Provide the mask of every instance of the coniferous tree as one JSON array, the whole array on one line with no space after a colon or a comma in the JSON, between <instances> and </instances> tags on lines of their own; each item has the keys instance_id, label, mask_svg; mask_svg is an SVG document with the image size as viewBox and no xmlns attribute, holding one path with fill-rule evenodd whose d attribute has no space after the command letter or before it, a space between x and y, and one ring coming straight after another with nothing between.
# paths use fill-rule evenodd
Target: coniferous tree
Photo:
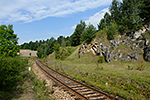
<instances>
[{"instance_id":1,"label":"coniferous tree","mask_svg":"<svg viewBox=\"0 0 150 100\"><path fill-rule=\"evenodd\" d=\"M111 6L110 4L109 10L111 14L112 19L119 25L121 17L120 19L120 2L117 0L113 0Z\"/></svg>"},{"instance_id":2,"label":"coniferous tree","mask_svg":"<svg viewBox=\"0 0 150 100\"><path fill-rule=\"evenodd\" d=\"M76 46L80 44L80 41L81 35L86 26L85 22L84 21L83 23L81 19L80 24L77 25L75 31L71 36L71 44L72 46Z\"/></svg>"},{"instance_id":3,"label":"coniferous tree","mask_svg":"<svg viewBox=\"0 0 150 100\"><path fill-rule=\"evenodd\" d=\"M98 30L101 30L107 27L106 22L104 18L103 17L100 21L100 23L98 25Z\"/></svg>"},{"instance_id":4,"label":"coniferous tree","mask_svg":"<svg viewBox=\"0 0 150 100\"><path fill-rule=\"evenodd\" d=\"M123 2L121 4L121 19L120 23L121 22L120 24L123 32L126 32L130 34L130 32L134 30L134 29L137 30L142 27L141 26L141 25L140 21L141 23L141 18L140 18L138 9L140 5L140 0L123 0Z\"/></svg>"},{"instance_id":5,"label":"coniferous tree","mask_svg":"<svg viewBox=\"0 0 150 100\"><path fill-rule=\"evenodd\" d=\"M88 25L88 26L83 32L81 36L81 40L80 41L82 42L86 40L86 42L91 42L91 41L95 36L96 31L97 32L96 28L91 24Z\"/></svg>"},{"instance_id":6,"label":"coniferous tree","mask_svg":"<svg viewBox=\"0 0 150 100\"><path fill-rule=\"evenodd\" d=\"M139 15L140 15L140 17L144 20L150 20L150 0L143 0L142 4L140 6L140 11L141 11Z\"/></svg>"}]
</instances>

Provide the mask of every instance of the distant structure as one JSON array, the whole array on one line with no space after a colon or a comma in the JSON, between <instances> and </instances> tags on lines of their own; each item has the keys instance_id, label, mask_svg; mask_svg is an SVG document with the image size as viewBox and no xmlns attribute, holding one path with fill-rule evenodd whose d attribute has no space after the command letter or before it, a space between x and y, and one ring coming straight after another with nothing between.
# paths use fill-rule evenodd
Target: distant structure
<instances>
[{"instance_id":1,"label":"distant structure","mask_svg":"<svg viewBox=\"0 0 150 100\"><path fill-rule=\"evenodd\" d=\"M31 54L31 56L36 56L37 58L36 52L37 54L37 51L25 50L20 50L21 57L22 56L30 56L30 52Z\"/></svg>"}]
</instances>

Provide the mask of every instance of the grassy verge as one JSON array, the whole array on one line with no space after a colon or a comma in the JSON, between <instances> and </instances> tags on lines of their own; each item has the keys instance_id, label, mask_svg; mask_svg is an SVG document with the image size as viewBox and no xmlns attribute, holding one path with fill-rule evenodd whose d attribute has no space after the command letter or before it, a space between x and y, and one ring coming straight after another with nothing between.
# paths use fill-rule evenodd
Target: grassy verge
<instances>
[{"instance_id":1,"label":"grassy verge","mask_svg":"<svg viewBox=\"0 0 150 100\"><path fill-rule=\"evenodd\" d=\"M47 88L45 86L45 81L41 82L36 78L35 74L31 71L29 73L28 68L33 66L33 61L31 60L28 61L28 59L23 57L16 58L8 58L0 59L1 67L0 72L3 73L1 77L0 78L1 82L0 96L0 100L34 100L51 100L50 96L49 98L49 93Z\"/></svg>"},{"instance_id":2,"label":"grassy verge","mask_svg":"<svg viewBox=\"0 0 150 100\"><path fill-rule=\"evenodd\" d=\"M150 64L149 62L145 62L142 58L137 61L133 62L122 62L102 63L97 63L98 57L90 54L86 54L81 57L81 59L79 59L77 54L62 61L63 60L55 60L54 58L54 54L53 54L48 57L42 60L48 65L54 69L69 76L78 80L85 83L95 87L96 88L103 91L119 96L125 99L133 99L137 100L146 99L150 99ZM108 86L106 86L106 83L108 83Z\"/></svg>"}]
</instances>

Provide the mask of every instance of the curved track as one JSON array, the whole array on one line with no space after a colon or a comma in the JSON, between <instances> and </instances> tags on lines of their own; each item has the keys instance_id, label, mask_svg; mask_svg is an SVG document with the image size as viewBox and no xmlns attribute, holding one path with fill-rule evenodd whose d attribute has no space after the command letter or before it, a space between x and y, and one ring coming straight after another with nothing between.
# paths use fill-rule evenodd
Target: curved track
<instances>
[{"instance_id":1,"label":"curved track","mask_svg":"<svg viewBox=\"0 0 150 100\"><path fill-rule=\"evenodd\" d=\"M54 81L61 86L62 86L63 90L64 88L66 92L67 90L70 95L71 93L71 96L75 96L75 99L78 100L118 100L120 99L114 96L112 96L108 94L98 90L92 87L80 82L73 79L67 76L56 71L45 65L40 61L36 59L34 59L36 63L46 76L48 77Z\"/></svg>"}]
</instances>

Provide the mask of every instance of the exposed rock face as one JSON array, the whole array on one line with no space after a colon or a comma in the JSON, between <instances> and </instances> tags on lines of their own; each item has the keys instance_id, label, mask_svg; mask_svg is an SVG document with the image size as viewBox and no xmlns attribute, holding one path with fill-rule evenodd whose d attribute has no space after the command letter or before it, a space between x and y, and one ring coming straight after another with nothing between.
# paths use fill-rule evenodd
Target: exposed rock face
<instances>
[{"instance_id":1,"label":"exposed rock face","mask_svg":"<svg viewBox=\"0 0 150 100\"><path fill-rule=\"evenodd\" d=\"M136 33L129 35L131 36L125 37L123 34L122 36L120 35L116 36L114 40L110 40L109 43L106 44L104 40L100 39L95 39L89 44L84 43L80 48L79 51L79 57L80 57L84 54L90 52L90 53L95 55L104 56L106 62L108 63L114 61L135 61L139 59L142 55L143 54L144 58L146 61L150 61L150 39L145 38L143 34L145 32L150 31L150 23L148 27L148 25L144 27L140 30L135 32ZM144 51L144 55L143 52L143 50Z\"/></svg>"},{"instance_id":2,"label":"exposed rock face","mask_svg":"<svg viewBox=\"0 0 150 100\"><path fill-rule=\"evenodd\" d=\"M143 55L145 60L150 62L150 46L146 46L148 47L144 48L144 54Z\"/></svg>"}]
</instances>

